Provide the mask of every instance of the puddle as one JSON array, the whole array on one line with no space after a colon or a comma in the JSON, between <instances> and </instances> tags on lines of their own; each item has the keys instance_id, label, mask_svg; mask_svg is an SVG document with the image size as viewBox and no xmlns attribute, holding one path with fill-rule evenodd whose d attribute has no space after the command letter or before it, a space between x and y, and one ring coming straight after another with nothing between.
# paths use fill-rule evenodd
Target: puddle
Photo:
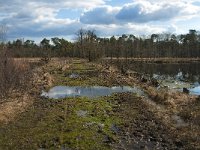
<instances>
[{"instance_id":1,"label":"puddle","mask_svg":"<svg viewBox=\"0 0 200 150\"><path fill-rule=\"evenodd\" d=\"M190 93L196 95L200 95L200 86L199 86L189 89Z\"/></svg>"},{"instance_id":2,"label":"puddle","mask_svg":"<svg viewBox=\"0 0 200 150\"><path fill-rule=\"evenodd\" d=\"M120 130L119 129L116 125L117 124L112 124L110 128L112 132L116 134L119 133Z\"/></svg>"},{"instance_id":3,"label":"puddle","mask_svg":"<svg viewBox=\"0 0 200 150\"><path fill-rule=\"evenodd\" d=\"M71 73L73 74L69 75L69 78L74 79L76 79L80 77L79 74Z\"/></svg>"},{"instance_id":4,"label":"puddle","mask_svg":"<svg viewBox=\"0 0 200 150\"><path fill-rule=\"evenodd\" d=\"M76 112L77 116L80 117L86 117L86 116L88 112L89 111L86 111L80 110Z\"/></svg>"},{"instance_id":5,"label":"puddle","mask_svg":"<svg viewBox=\"0 0 200 150\"><path fill-rule=\"evenodd\" d=\"M83 87L79 86L72 86L74 87L66 86L56 86L49 90L49 92L42 91L42 92L41 96L49 98L57 99L62 98L71 97L75 97L79 96L88 97L90 98L104 96L108 96L114 93L118 93L129 92L135 93L139 96L144 96L144 92L141 90L135 87L123 86L105 87L101 86Z\"/></svg>"}]
</instances>

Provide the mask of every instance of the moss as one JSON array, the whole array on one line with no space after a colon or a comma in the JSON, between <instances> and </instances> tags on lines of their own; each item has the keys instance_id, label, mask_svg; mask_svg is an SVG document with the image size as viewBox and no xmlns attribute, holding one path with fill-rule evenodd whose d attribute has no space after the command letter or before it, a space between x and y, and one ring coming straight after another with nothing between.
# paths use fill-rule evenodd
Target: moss
<instances>
[{"instance_id":1,"label":"moss","mask_svg":"<svg viewBox=\"0 0 200 150\"><path fill-rule=\"evenodd\" d=\"M56 71L51 70L51 72L54 72L54 79L56 79L54 86L59 85L76 86L92 86L96 85L107 86L107 82L104 80L103 80L98 76L100 73L94 65L89 63L84 62L82 63L73 63L69 69L65 71ZM76 78L70 78L70 76L72 73L80 75Z\"/></svg>"},{"instance_id":2,"label":"moss","mask_svg":"<svg viewBox=\"0 0 200 150\"><path fill-rule=\"evenodd\" d=\"M35 101L34 105L25 112L15 121L7 125L0 125L0 149L36 149L40 148L49 149L62 149L60 148L73 149L111 149L110 144L111 141L117 141L117 135L111 129L113 124L121 126L124 117L115 111L119 109L119 102L123 102L123 94L117 94L111 96L103 97L96 99L91 99L84 97L69 98L58 100L52 100L39 98L39 99ZM98 76L100 72L95 68L93 64L87 63L84 61L74 60L68 70L63 71L63 70L52 65L51 67L46 68L55 79L54 85L79 86L101 85L102 86L110 86L113 84L103 78L99 78ZM73 79L68 77L72 73L76 73L80 75L80 78ZM80 116L76 114L81 110L88 112L85 116ZM134 116L138 115L137 111L131 111L134 112Z\"/></svg>"},{"instance_id":3,"label":"moss","mask_svg":"<svg viewBox=\"0 0 200 150\"><path fill-rule=\"evenodd\" d=\"M97 100L90 99L83 97L84 98L78 97L80 98L71 98L60 100L46 100L45 99L46 103L42 102L39 104L35 104L35 108L30 110L19 118L17 121L1 128L0 141L2 144L0 148L6 149L33 149L42 148L53 149L57 148L66 147L74 149L110 149L109 145L103 142L106 135L107 136L114 140L117 140L115 136L110 129L113 124L119 124L120 120L116 116L112 115L113 106L108 96ZM86 117L81 117L77 115L77 111L82 110L88 111Z\"/></svg>"}]
</instances>

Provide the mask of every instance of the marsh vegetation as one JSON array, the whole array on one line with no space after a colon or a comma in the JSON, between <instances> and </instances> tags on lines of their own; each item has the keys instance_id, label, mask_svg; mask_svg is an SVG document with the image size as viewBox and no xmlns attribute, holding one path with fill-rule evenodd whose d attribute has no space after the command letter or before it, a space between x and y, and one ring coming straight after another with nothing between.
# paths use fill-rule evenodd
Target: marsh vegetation
<instances>
[{"instance_id":1,"label":"marsh vegetation","mask_svg":"<svg viewBox=\"0 0 200 150\"><path fill-rule=\"evenodd\" d=\"M148 38L139 38L132 35L122 35L121 37L101 38L97 37L94 31L88 31L81 29L76 34L77 40L73 43L63 39L55 38L51 39L52 43L47 39L43 39L39 46L30 40L24 41L18 40L11 42L2 42L0 46L0 138L0 149L89 149L189 149L200 149L200 126L199 124L200 114L199 81L200 83L199 35L196 31L192 30L186 35L179 36L162 34L163 35L153 35Z\"/></svg>"}]
</instances>

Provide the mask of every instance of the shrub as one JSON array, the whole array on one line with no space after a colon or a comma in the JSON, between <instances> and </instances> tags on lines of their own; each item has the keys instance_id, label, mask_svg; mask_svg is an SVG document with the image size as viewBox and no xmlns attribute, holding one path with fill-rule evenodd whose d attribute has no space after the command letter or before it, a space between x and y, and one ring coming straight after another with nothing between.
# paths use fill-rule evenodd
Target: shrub
<instances>
[{"instance_id":1,"label":"shrub","mask_svg":"<svg viewBox=\"0 0 200 150\"><path fill-rule=\"evenodd\" d=\"M1 48L0 51L0 100L4 97L8 96L8 95L11 91L15 89L19 89L23 87L25 84L26 79L25 81L27 71L29 70L29 66L23 61L18 61L14 59L11 55L8 50Z\"/></svg>"}]
</instances>

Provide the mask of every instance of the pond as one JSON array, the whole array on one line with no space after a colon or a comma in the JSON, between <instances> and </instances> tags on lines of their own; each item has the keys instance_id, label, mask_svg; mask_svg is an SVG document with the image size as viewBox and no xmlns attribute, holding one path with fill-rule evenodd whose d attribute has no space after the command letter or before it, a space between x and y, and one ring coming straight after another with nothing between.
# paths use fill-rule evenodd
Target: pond
<instances>
[{"instance_id":1,"label":"pond","mask_svg":"<svg viewBox=\"0 0 200 150\"><path fill-rule=\"evenodd\" d=\"M104 87L102 86L93 86L89 87L75 86L69 87L71 86L56 86L52 88L47 92L43 91L42 92L41 96L48 98L59 99L61 98L72 97L80 96L92 98L97 97L104 96L108 96L114 93L116 93L129 92L138 94L139 96L143 96L144 94L145 93L141 90L135 87L125 86Z\"/></svg>"},{"instance_id":2,"label":"pond","mask_svg":"<svg viewBox=\"0 0 200 150\"><path fill-rule=\"evenodd\" d=\"M180 91L184 88L185 88L189 89L190 93L196 95L200 95L200 84L199 86L200 80L200 62L196 62L174 63L176 62L170 63L157 63L133 61L129 61L126 65L127 69L140 73L142 77L142 75L146 75L151 79L153 78L159 81L161 87L167 87L170 89L175 89ZM117 65L117 61L115 64L119 67L122 65L125 65L125 62L121 61Z\"/></svg>"},{"instance_id":3,"label":"pond","mask_svg":"<svg viewBox=\"0 0 200 150\"><path fill-rule=\"evenodd\" d=\"M184 76L194 81L199 80L200 72L200 62L196 62L180 63L155 63L137 62L129 62L128 69L133 70L140 73L150 74L150 75L154 74L167 75L174 76L178 74L180 72L182 72L183 76Z\"/></svg>"}]
</instances>

